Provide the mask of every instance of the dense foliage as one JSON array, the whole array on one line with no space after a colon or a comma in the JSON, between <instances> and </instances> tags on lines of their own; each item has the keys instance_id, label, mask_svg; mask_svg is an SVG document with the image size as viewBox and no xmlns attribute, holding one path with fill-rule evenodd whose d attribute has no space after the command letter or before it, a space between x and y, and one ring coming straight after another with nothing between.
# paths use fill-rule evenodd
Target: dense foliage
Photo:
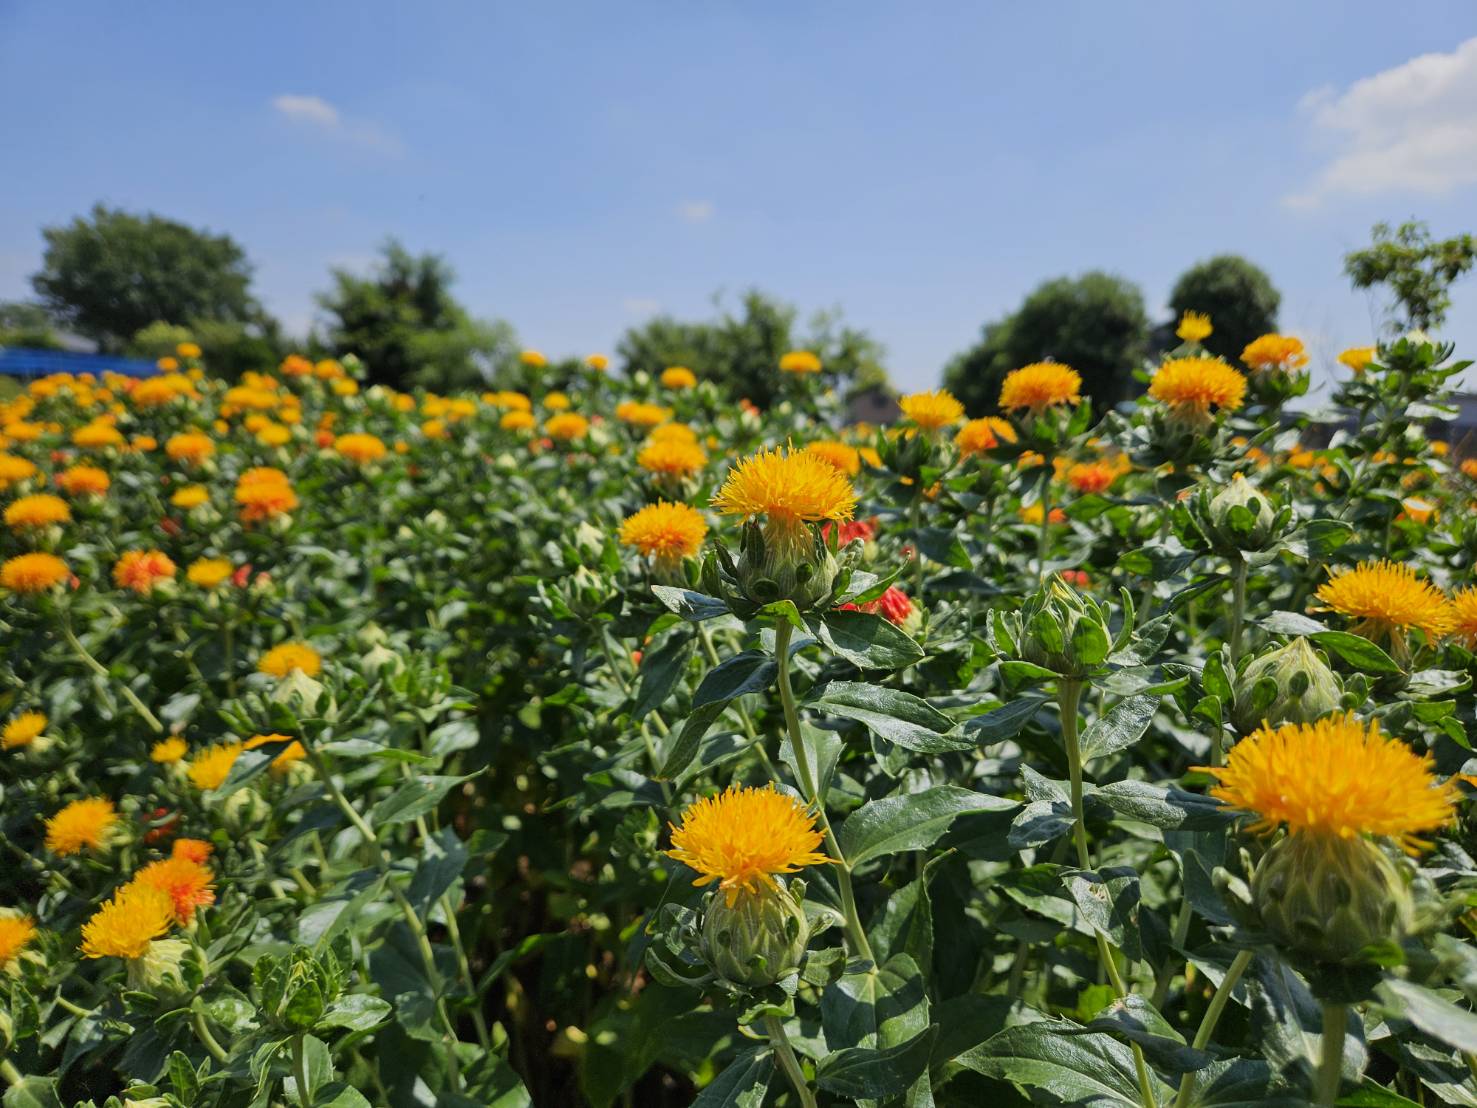
<instances>
[{"instance_id":1,"label":"dense foliage","mask_svg":"<svg viewBox=\"0 0 1477 1108\"><path fill-rule=\"evenodd\" d=\"M87 216L41 231L46 243L41 270L31 280L37 293L57 322L111 350L119 350L141 329L156 322L184 325L196 320L250 324L262 320L261 308L249 294L251 268L240 245L229 236L199 230L152 213L141 216L97 204Z\"/></svg>"},{"instance_id":2,"label":"dense foliage","mask_svg":"<svg viewBox=\"0 0 1477 1108\"><path fill-rule=\"evenodd\" d=\"M1083 376L1085 393L1102 407L1110 407L1133 393L1133 371L1148 351L1149 325L1142 293L1134 283L1113 274L1095 271L1076 277L1063 277L1043 282L1026 297L1018 310L1001 320L984 326L979 344L957 356L945 370L945 382L972 413L994 412L1000 386L1008 372L1023 365L1050 358L1073 365Z\"/></svg>"},{"instance_id":3,"label":"dense foliage","mask_svg":"<svg viewBox=\"0 0 1477 1108\"><path fill-rule=\"evenodd\" d=\"M787 351L764 413L689 369L612 378L596 358L550 390L536 352L508 368L523 388L450 396L362 386L363 365L296 358L230 385L203 375L196 346L178 350L178 371L143 380L46 378L0 410L0 790L0 1071L6 1107L72 1105L891 1105L1279 1106L1477 1104L1477 979L1469 825L1477 475L1423 435L1462 364L1422 338L1351 352L1331 405L1303 415L1282 406L1308 386L1301 343L1264 335L1236 367L1204 353L1211 322L1191 317L1143 396L1115 412L1093 408L1075 371L1050 361L1007 375L996 399L1006 418L970 420L946 392L905 397L895 427L844 429L814 353Z\"/></svg>"}]
</instances>

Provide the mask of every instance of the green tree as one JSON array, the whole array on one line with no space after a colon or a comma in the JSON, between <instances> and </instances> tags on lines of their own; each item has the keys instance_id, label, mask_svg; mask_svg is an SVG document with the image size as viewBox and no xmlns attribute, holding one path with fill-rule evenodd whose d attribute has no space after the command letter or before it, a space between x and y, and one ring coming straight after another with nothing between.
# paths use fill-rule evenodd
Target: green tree
<instances>
[{"instance_id":1,"label":"green tree","mask_svg":"<svg viewBox=\"0 0 1477 1108\"><path fill-rule=\"evenodd\" d=\"M249 326L230 321L198 320L186 326L157 321L135 334L129 344L128 353L141 358L152 359L174 354L179 343L192 342L199 346L205 369L217 376L234 379L247 371L273 371L288 351L287 346L274 322Z\"/></svg>"},{"instance_id":2,"label":"green tree","mask_svg":"<svg viewBox=\"0 0 1477 1108\"><path fill-rule=\"evenodd\" d=\"M1173 333L1174 325L1187 310L1209 315L1214 332L1202 343L1207 350L1236 363L1244 347L1256 338L1276 330L1281 297L1268 276L1260 267L1237 255L1223 254L1198 262L1179 277L1172 290L1168 304L1175 316L1168 330ZM1171 339L1169 345L1178 345L1178 339Z\"/></svg>"},{"instance_id":3,"label":"green tree","mask_svg":"<svg viewBox=\"0 0 1477 1108\"><path fill-rule=\"evenodd\" d=\"M42 229L46 245L41 270L32 277L32 285L55 320L109 350L120 350L140 330L157 321L184 326L193 320L229 321L244 324L262 323L265 314L250 294L251 268L241 247L228 236L212 234L150 213L140 216L98 204L87 217L79 217L67 225Z\"/></svg>"},{"instance_id":4,"label":"green tree","mask_svg":"<svg viewBox=\"0 0 1477 1108\"><path fill-rule=\"evenodd\" d=\"M1076 278L1062 277L1044 282L1028 295L1017 312L983 327L980 342L955 357L945 369L945 383L972 413L994 411L1003 377L1011 370L1032 362L1052 359L1072 365L1083 377L1083 391L1100 406L1110 406L1132 395L1133 373L1147 352L1149 329L1142 293L1131 281L1095 270Z\"/></svg>"},{"instance_id":5,"label":"green tree","mask_svg":"<svg viewBox=\"0 0 1477 1108\"><path fill-rule=\"evenodd\" d=\"M56 350L63 349L63 345L55 331L51 317L42 305L14 300L14 302L0 302L0 347L10 346L23 348Z\"/></svg>"},{"instance_id":6,"label":"green tree","mask_svg":"<svg viewBox=\"0 0 1477 1108\"><path fill-rule=\"evenodd\" d=\"M804 330L798 329L796 308L754 289L742 294L736 311L725 311L714 320L682 321L664 314L626 331L615 348L627 372L644 371L656 375L669 366L685 365L704 378L723 383L735 397L746 397L761 408L770 405L780 385L778 364L785 352L808 349L820 357L827 380L849 390L887 385L886 373L882 366L883 348L865 332L843 324L838 311L822 311L813 316Z\"/></svg>"},{"instance_id":7,"label":"green tree","mask_svg":"<svg viewBox=\"0 0 1477 1108\"><path fill-rule=\"evenodd\" d=\"M1463 234L1444 240L1433 239L1425 222L1410 220L1393 230L1386 222L1374 225L1372 246L1346 254L1343 268L1357 290L1385 286L1394 302L1387 312L1389 329L1396 334L1412 328L1424 330L1440 328L1451 305L1449 287L1477 264L1477 242L1472 234Z\"/></svg>"},{"instance_id":8,"label":"green tree","mask_svg":"<svg viewBox=\"0 0 1477 1108\"><path fill-rule=\"evenodd\" d=\"M422 387L440 391L473 387L490 379L516 355L516 337L508 323L473 320L449 291L456 275L442 257L433 254L413 255L392 238L383 248L383 257L369 276L363 277L342 269L332 270L334 288L318 296L318 304L330 318L325 340L326 349L338 356L354 353L365 362L371 380L400 388Z\"/></svg>"}]
</instances>

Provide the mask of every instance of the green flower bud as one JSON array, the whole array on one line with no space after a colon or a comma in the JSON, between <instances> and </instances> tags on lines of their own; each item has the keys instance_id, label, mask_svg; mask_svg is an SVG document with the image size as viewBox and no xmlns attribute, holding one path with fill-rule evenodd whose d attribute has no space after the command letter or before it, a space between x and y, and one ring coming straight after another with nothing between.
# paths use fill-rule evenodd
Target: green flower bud
<instances>
[{"instance_id":1,"label":"green flower bud","mask_svg":"<svg viewBox=\"0 0 1477 1108\"><path fill-rule=\"evenodd\" d=\"M1409 868L1393 859L1375 843L1359 837L1346 839L1330 834L1294 833L1276 843L1263 857L1250 882L1252 901L1262 928L1301 957L1324 963L1356 962L1360 951L1373 944L1398 941L1415 929L1416 913Z\"/></svg>"},{"instance_id":2,"label":"green flower bud","mask_svg":"<svg viewBox=\"0 0 1477 1108\"><path fill-rule=\"evenodd\" d=\"M1068 677L1083 677L1097 670L1111 653L1114 636L1108 627L1108 611L1093 599L1079 593L1058 576L1054 577L1027 601L1019 614L1020 633L1016 638L1022 659Z\"/></svg>"},{"instance_id":3,"label":"green flower bud","mask_svg":"<svg viewBox=\"0 0 1477 1108\"><path fill-rule=\"evenodd\" d=\"M1240 733L1248 734L1264 723L1274 727L1286 723L1311 723L1340 707L1343 689L1339 679L1305 638L1298 637L1288 644L1252 660L1236 679L1232 721Z\"/></svg>"},{"instance_id":4,"label":"green flower bud","mask_svg":"<svg viewBox=\"0 0 1477 1108\"><path fill-rule=\"evenodd\" d=\"M156 939L151 942L142 957L131 959L127 961L128 983L130 988L164 998L177 997L190 991L191 986L186 977L188 969L187 962L192 960L198 970L197 979L202 976L205 968L198 951L188 942L176 939Z\"/></svg>"},{"instance_id":5,"label":"green flower bud","mask_svg":"<svg viewBox=\"0 0 1477 1108\"><path fill-rule=\"evenodd\" d=\"M777 530L751 520L743 526L737 570L738 583L745 599L760 606L787 599L792 601L802 613L824 604L830 597L840 567L829 546L810 525L804 525L787 541L777 541Z\"/></svg>"},{"instance_id":6,"label":"green flower bud","mask_svg":"<svg viewBox=\"0 0 1477 1108\"><path fill-rule=\"evenodd\" d=\"M1210 498L1206 511L1205 527L1212 540L1221 548L1248 551L1261 550L1274 535L1280 505L1266 492L1237 474L1230 483Z\"/></svg>"},{"instance_id":7,"label":"green flower bud","mask_svg":"<svg viewBox=\"0 0 1477 1108\"><path fill-rule=\"evenodd\" d=\"M713 895L704 919L701 937L701 954L714 974L736 985L760 987L772 984L800 965L809 938L809 925L795 889L787 889L777 880L774 888L762 887L757 891L740 890L730 904L726 892L721 890Z\"/></svg>"}]
</instances>

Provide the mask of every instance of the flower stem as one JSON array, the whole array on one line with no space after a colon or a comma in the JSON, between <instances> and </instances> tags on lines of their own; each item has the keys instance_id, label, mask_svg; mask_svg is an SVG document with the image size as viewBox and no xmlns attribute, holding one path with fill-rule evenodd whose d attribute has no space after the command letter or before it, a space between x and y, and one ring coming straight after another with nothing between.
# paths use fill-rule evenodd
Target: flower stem
<instances>
[{"instance_id":1,"label":"flower stem","mask_svg":"<svg viewBox=\"0 0 1477 1108\"><path fill-rule=\"evenodd\" d=\"M1058 682L1058 695L1064 744L1068 755L1073 834L1080 869L1091 870L1092 861L1087 842L1083 801L1083 763L1078 732L1078 711L1082 690L1082 681L1064 678ZM1105 935L1094 929L1100 962L1117 997L1122 998L1128 995L1126 984L1117 964L1116 956ZM1156 1108L1157 1104L1152 1081L1143 1052L1137 1043L1130 1043L1144 1108Z\"/></svg>"},{"instance_id":2,"label":"flower stem","mask_svg":"<svg viewBox=\"0 0 1477 1108\"><path fill-rule=\"evenodd\" d=\"M310 1094L305 1055L304 1034L300 1033L293 1037L291 1046L294 1074L299 1102L303 1108L311 1108Z\"/></svg>"},{"instance_id":3,"label":"flower stem","mask_svg":"<svg viewBox=\"0 0 1477 1108\"><path fill-rule=\"evenodd\" d=\"M923 558L920 539L921 533L921 509L923 497L922 489L918 489L915 493L910 509L910 525L913 543L913 572L914 602L923 609L925 584Z\"/></svg>"},{"instance_id":4,"label":"flower stem","mask_svg":"<svg viewBox=\"0 0 1477 1108\"><path fill-rule=\"evenodd\" d=\"M1241 950L1236 956L1211 1000L1193 1042L1194 1049L1202 1050L1209 1044L1216 1026L1237 984L1254 957L1251 950ZM1174 1108L1187 1108L1195 1087L1197 1074L1189 1072L1182 1077Z\"/></svg>"},{"instance_id":5,"label":"flower stem","mask_svg":"<svg viewBox=\"0 0 1477 1108\"><path fill-rule=\"evenodd\" d=\"M786 1075L795 1091L802 1108L816 1108L816 1101L805 1077L797 1057L790 1044L782 1022L777 1016L771 1014L764 1017L764 1027L775 1053L779 1065Z\"/></svg>"},{"instance_id":6,"label":"flower stem","mask_svg":"<svg viewBox=\"0 0 1477 1108\"><path fill-rule=\"evenodd\" d=\"M829 822L817 782L811 767L801 729L789 672L789 646L793 630L789 622L782 619L776 629L775 651L778 668L778 682L783 712L795 759L797 774L808 801L815 810L824 835L829 856L834 860L849 946L853 954L869 961L874 961L873 953L859 917L852 887L850 868Z\"/></svg>"},{"instance_id":7,"label":"flower stem","mask_svg":"<svg viewBox=\"0 0 1477 1108\"><path fill-rule=\"evenodd\" d=\"M1050 504L1051 467L1047 465L1042 481L1040 498L1039 502L1042 510L1042 517L1038 540L1038 586L1044 585L1046 576L1046 558L1049 544Z\"/></svg>"},{"instance_id":8,"label":"flower stem","mask_svg":"<svg viewBox=\"0 0 1477 1108\"><path fill-rule=\"evenodd\" d=\"M1348 1008L1345 1004L1329 1001L1323 1001L1322 1047L1320 1065L1316 1077L1315 1102L1318 1108L1332 1108L1336 1102L1341 1081Z\"/></svg>"},{"instance_id":9,"label":"flower stem","mask_svg":"<svg viewBox=\"0 0 1477 1108\"><path fill-rule=\"evenodd\" d=\"M1244 557L1238 555L1234 571L1232 597L1233 602L1229 640L1230 661L1234 667L1241 655L1241 642L1244 623L1249 566Z\"/></svg>"},{"instance_id":10,"label":"flower stem","mask_svg":"<svg viewBox=\"0 0 1477 1108\"><path fill-rule=\"evenodd\" d=\"M64 636L77 658L98 676L106 680L111 680L111 674L83 645L72 630L69 617L63 614L60 625ZM135 711L155 732L162 735L167 729L147 706L143 703L126 683L118 682L118 689Z\"/></svg>"},{"instance_id":11,"label":"flower stem","mask_svg":"<svg viewBox=\"0 0 1477 1108\"><path fill-rule=\"evenodd\" d=\"M301 741L309 761L319 779L339 809L373 849L376 866L415 940L423 963L427 981L432 989L438 1015L448 1036L447 1047L448 1076L453 1090L459 1094L462 1087L456 1045L459 1040L445 1002L443 983L426 930L413 906L391 879L390 858L373 829L341 791L316 747L304 737Z\"/></svg>"},{"instance_id":12,"label":"flower stem","mask_svg":"<svg viewBox=\"0 0 1477 1108\"><path fill-rule=\"evenodd\" d=\"M25 1079L18 1069L7 1059L0 1059L0 1075L10 1086L18 1086Z\"/></svg>"},{"instance_id":13,"label":"flower stem","mask_svg":"<svg viewBox=\"0 0 1477 1108\"><path fill-rule=\"evenodd\" d=\"M203 1013L198 1009L191 1009L191 1026L196 1036L215 1061L222 1064L226 1063L228 1059L227 1053L211 1033Z\"/></svg>"}]
</instances>

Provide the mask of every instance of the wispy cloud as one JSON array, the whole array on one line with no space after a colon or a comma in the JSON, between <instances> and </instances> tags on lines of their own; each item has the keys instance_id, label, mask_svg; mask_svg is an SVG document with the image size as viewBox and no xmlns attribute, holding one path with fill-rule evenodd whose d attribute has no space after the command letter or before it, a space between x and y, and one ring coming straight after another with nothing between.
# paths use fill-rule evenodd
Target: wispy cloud
<instances>
[{"instance_id":1,"label":"wispy cloud","mask_svg":"<svg viewBox=\"0 0 1477 1108\"><path fill-rule=\"evenodd\" d=\"M1360 80L1341 90L1327 85L1305 96L1301 106L1316 134L1328 140L1336 152L1330 162L1305 189L1284 198L1289 207L1312 207L1337 194L1369 195L1401 191L1434 194L1477 183L1477 38L1468 39L1450 53L1429 53Z\"/></svg>"},{"instance_id":2,"label":"wispy cloud","mask_svg":"<svg viewBox=\"0 0 1477 1108\"><path fill-rule=\"evenodd\" d=\"M398 138L379 124L372 121L347 117L333 104L318 96L298 94L281 94L271 100L272 107L282 116L297 125L313 128L338 140L395 157L403 153L403 146Z\"/></svg>"},{"instance_id":3,"label":"wispy cloud","mask_svg":"<svg viewBox=\"0 0 1477 1108\"><path fill-rule=\"evenodd\" d=\"M711 201L701 200L687 201L678 206L677 215L684 222L691 224L700 224L710 221L715 213L715 206Z\"/></svg>"}]
</instances>

